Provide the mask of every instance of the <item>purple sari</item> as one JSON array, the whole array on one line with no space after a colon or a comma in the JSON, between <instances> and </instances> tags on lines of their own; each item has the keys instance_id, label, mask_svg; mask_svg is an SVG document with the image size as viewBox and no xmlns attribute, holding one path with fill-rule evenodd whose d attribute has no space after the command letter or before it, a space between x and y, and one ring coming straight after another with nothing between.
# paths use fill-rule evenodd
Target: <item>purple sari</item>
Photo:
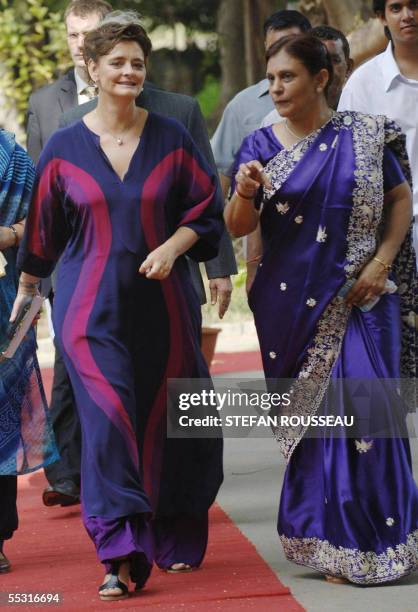
<instances>
[{"instance_id":1,"label":"purple sari","mask_svg":"<svg viewBox=\"0 0 418 612\"><path fill-rule=\"evenodd\" d=\"M399 288L398 294L383 296L377 306L367 314L348 306L337 294L348 279L355 279L376 251L383 222L384 193L404 181L409 172L403 139L397 127L384 118L346 112L336 114L324 127L286 151L276 139L270 127L258 130L244 141L236 163L259 158L272 179L273 191L260 194L259 203L263 200L260 218L264 251L249 298L258 333L266 378L302 379L307 383L300 393L296 384L291 413L304 417L314 415L323 404L330 379L416 379L416 340L417 286L413 251L409 237L405 240L394 266L394 279ZM328 574L345 577L355 583L370 584L394 580L418 568L418 490L413 480L408 440L399 437L359 440L333 437L308 439L305 427L290 436L275 432L281 449L288 461L280 505L278 531L288 559ZM345 414L342 401L337 414ZM383 410L390 411L390 403L386 402ZM382 472L385 479L375 479Z\"/></svg>"}]
</instances>

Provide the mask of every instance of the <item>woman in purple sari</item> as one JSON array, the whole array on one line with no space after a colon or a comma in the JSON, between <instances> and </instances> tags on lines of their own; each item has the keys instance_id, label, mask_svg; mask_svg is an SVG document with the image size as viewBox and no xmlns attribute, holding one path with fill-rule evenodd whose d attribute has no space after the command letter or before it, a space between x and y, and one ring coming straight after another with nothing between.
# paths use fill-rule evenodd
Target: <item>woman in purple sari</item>
<instances>
[{"instance_id":1,"label":"woman in purple sari","mask_svg":"<svg viewBox=\"0 0 418 612\"><path fill-rule=\"evenodd\" d=\"M278 41L269 49L267 69L271 94L283 121L250 134L243 143L237 159L236 190L224 214L233 235L247 235L261 223L263 250L249 298L257 329L267 379L295 379L291 413L306 418L328 409L326 394L330 380L366 379L375 383L388 379L416 379L416 343L417 283L409 230L412 216L407 160L404 151L404 138L396 126L385 119L356 113L332 113L325 98L332 75L332 64L323 44L307 34ZM288 462L280 503L278 530L288 560L322 571L331 582L347 581L365 585L394 581L418 568L418 490L413 478L408 440L400 435L404 414L397 414L383 391L370 405L369 424L375 432L382 421L386 424L386 435L355 438L332 435L310 438L303 424L289 436L279 429L274 433ZM346 414L348 406L345 396L331 407L340 415ZM355 418L364 417L364 405L358 401L349 407ZM384 293L388 278L397 283L397 293ZM369 311L360 310L378 295L381 300ZM348 280L353 285L343 299L340 292Z\"/></svg>"}]
</instances>

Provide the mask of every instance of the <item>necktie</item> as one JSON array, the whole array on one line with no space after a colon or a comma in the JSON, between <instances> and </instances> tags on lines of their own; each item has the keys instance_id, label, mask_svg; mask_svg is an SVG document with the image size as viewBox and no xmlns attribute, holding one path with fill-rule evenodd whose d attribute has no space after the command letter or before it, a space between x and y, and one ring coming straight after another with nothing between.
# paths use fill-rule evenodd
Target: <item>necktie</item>
<instances>
[{"instance_id":1,"label":"necktie","mask_svg":"<svg viewBox=\"0 0 418 612\"><path fill-rule=\"evenodd\" d=\"M92 85L88 85L90 86L86 86L80 93L86 96L90 100L96 97L96 87Z\"/></svg>"}]
</instances>

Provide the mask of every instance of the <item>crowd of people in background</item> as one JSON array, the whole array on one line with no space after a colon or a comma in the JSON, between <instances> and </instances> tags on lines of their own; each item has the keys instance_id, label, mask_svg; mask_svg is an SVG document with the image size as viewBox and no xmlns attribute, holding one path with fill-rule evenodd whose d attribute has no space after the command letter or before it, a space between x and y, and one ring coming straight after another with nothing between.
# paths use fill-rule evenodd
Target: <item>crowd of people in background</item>
<instances>
[{"instance_id":1,"label":"crowd of people in background","mask_svg":"<svg viewBox=\"0 0 418 612\"><path fill-rule=\"evenodd\" d=\"M17 476L43 467L49 483L41 498L45 506L81 505L83 522L106 572L98 594L104 602L128 597L130 579L137 591L144 587L154 564L170 573L189 572L202 566L208 541L208 513L222 483L222 439L169 439L166 434L168 379L210 378L200 347L201 307L206 299L198 263L204 261L212 303L224 317L232 296L231 276L237 272L231 236L246 236L248 303L255 320L266 380L290 379L306 383L291 408L301 417L319 412L362 415L362 407L343 395L332 403L326 391L331 381L367 378L376 386L369 418L371 432L387 432L353 439L339 435L312 439L303 428L289 436L279 429L273 431L287 463L278 517L278 531L287 559L322 572L329 581L368 585L394 581L418 569L418 489L413 477L409 442L402 430L407 410L417 406L415 385L408 385L409 396L391 395L381 380L417 379L418 127L418 2L414 0L372 0L388 38L387 50L354 70L346 35L328 24L315 27L297 10L280 10L265 21L266 78L238 93L227 105L210 143L198 102L188 96L165 91L145 78L152 45L139 16L133 11L113 11L107 0L71 0L64 16L73 68L60 79L31 94L28 104L27 153L6 130L0 131L0 252L5 259L5 274L0 280L0 340L31 298L40 292L50 300L55 341L55 360L51 403L47 406L37 359L34 329L12 359L0 361L0 573L11 569L3 547L17 528ZM384 470L385 480L374 478Z\"/></svg>"}]
</instances>

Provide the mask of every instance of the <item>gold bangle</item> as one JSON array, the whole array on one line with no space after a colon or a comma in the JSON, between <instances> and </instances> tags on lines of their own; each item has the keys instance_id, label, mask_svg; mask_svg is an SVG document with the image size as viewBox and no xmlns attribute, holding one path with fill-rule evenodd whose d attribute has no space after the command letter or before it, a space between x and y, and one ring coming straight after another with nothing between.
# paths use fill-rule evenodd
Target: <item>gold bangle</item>
<instances>
[{"instance_id":1,"label":"gold bangle","mask_svg":"<svg viewBox=\"0 0 418 612\"><path fill-rule=\"evenodd\" d=\"M375 256L373 259L373 261L375 261L382 265L386 272L390 272L392 268L392 265L390 264L385 263L384 261Z\"/></svg>"},{"instance_id":2,"label":"gold bangle","mask_svg":"<svg viewBox=\"0 0 418 612\"><path fill-rule=\"evenodd\" d=\"M12 232L14 236L14 241L15 241L13 246L15 247L17 246L19 242L19 237L16 228L12 225L10 225L9 228Z\"/></svg>"}]
</instances>

